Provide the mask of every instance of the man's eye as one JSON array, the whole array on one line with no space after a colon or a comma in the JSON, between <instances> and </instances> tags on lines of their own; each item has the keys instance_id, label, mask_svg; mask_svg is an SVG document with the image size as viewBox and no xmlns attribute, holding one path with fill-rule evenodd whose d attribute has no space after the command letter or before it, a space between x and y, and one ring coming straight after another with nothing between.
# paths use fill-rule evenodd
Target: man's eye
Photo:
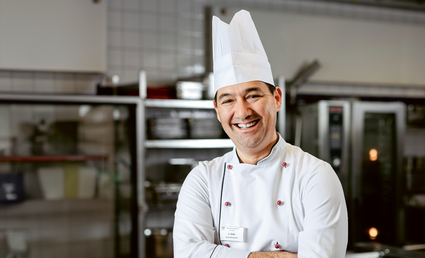
<instances>
[{"instance_id":1,"label":"man's eye","mask_svg":"<svg viewBox=\"0 0 425 258\"><path fill-rule=\"evenodd\" d=\"M249 99L256 98L260 97L260 95L249 95L247 98Z\"/></svg>"},{"instance_id":2,"label":"man's eye","mask_svg":"<svg viewBox=\"0 0 425 258\"><path fill-rule=\"evenodd\" d=\"M232 100L230 99L226 100L225 100L221 103L224 104L228 104L232 102Z\"/></svg>"}]
</instances>

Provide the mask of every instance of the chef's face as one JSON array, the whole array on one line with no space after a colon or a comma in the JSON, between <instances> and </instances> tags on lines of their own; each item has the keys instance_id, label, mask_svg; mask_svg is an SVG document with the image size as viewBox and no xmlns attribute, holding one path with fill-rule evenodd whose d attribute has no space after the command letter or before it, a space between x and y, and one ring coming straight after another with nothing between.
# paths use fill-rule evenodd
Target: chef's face
<instances>
[{"instance_id":1,"label":"chef's face","mask_svg":"<svg viewBox=\"0 0 425 258\"><path fill-rule=\"evenodd\" d=\"M242 83L224 87L218 90L214 104L218 119L221 123L223 128L227 134L232 139L238 150L251 152L254 151L262 151L272 144L276 139L276 129L275 129L277 113L281 105L282 92L277 86L273 94L264 82L258 81L253 81Z\"/></svg>"}]
</instances>

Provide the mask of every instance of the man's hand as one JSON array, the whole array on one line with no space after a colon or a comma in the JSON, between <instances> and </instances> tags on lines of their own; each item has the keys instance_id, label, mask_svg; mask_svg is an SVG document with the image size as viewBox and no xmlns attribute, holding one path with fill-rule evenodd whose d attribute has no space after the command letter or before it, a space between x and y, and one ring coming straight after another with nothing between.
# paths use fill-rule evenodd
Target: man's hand
<instances>
[{"instance_id":1,"label":"man's hand","mask_svg":"<svg viewBox=\"0 0 425 258\"><path fill-rule=\"evenodd\" d=\"M293 253L284 251L269 251L265 252L253 252L249 254L248 258L298 258L297 253Z\"/></svg>"}]
</instances>

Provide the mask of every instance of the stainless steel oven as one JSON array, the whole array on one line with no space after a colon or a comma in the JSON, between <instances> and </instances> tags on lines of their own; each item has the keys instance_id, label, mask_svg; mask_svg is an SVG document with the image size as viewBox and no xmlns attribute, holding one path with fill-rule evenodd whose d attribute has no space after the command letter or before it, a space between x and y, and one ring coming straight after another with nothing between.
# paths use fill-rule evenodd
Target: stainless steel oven
<instances>
[{"instance_id":1,"label":"stainless steel oven","mask_svg":"<svg viewBox=\"0 0 425 258\"><path fill-rule=\"evenodd\" d=\"M298 133L296 133L296 139L300 139L299 145L305 151L328 162L333 168L337 174L343 186L347 197L349 186L349 163L350 159L349 154L350 129L351 119L350 102L346 101L320 101L314 104L299 107L300 115L297 120Z\"/></svg>"},{"instance_id":2,"label":"stainless steel oven","mask_svg":"<svg viewBox=\"0 0 425 258\"><path fill-rule=\"evenodd\" d=\"M396 102L331 101L320 101L299 108L298 131L299 144L302 149L330 163L339 177L343 186L349 212L349 234L350 244L358 242L373 241L394 245L404 243L404 220L402 199L403 175L402 169L403 141L405 130L405 104Z\"/></svg>"}]
</instances>

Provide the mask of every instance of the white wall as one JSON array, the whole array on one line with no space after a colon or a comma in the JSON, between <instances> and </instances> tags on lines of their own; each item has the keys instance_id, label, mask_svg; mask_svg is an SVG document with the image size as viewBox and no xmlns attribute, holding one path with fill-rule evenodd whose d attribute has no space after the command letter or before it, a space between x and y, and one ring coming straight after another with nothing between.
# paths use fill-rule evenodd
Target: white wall
<instances>
[{"instance_id":1,"label":"white wall","mask_svg":"<svg viewBox=\"0 0 425 258\"><path fill-rule=\"evenodd\" d=\"M291 12L275 11L252 10L251 14L269 59L274 75L283 75L289 79L294 78L297 72L304 63L316 59L320 61L322 68L309 80L313 82L328 83L333 84L338 83L387 85L397 85L425 87L425 75L424 71L425 63L425 25L414 24L401 21L386 21L367 19L355 17L341 17L313 14L300 14ZM221 7L213 8L213 14L228 23L240 8L226 8L227 14L222 14ZM389 19L390 13L385 13Z\"/></svg>"}]
</instances>

